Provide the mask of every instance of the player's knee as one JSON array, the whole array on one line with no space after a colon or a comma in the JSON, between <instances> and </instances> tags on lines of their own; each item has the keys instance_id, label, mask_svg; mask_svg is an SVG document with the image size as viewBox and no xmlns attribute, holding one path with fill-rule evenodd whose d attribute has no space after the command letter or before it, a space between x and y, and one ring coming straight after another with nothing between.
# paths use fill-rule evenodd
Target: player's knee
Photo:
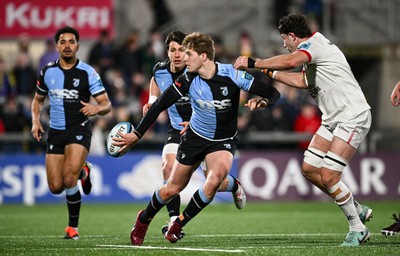
<instances>
[{"instance_id":1,"label":"player's knee","mask_svg":"<svg viewBox=\"0 0 400 256\"><path fill-rule=\"evenodd\" d=\"M330 151L329 151L323 159L322 167L326 168L333 171L342 172L348 163L345 159L334 153Z\"/></svg>"},{"instance_id":2,"label":"player's knee","mask_svg":"<svg viewBox=\"0 0 400 256\"><path fill-rule=\"evenodd\" d=\"M312 147L309 147L304 153L303 163L304 162L311 166L308 166L303 164L303 169L304 169L306 173L313 170L310 169L315 169L312 167L319 168L320 168L323 160L326 154L326 153L322 151Z\"/></svg>"},{"instance_id":3,"label":"player's knee","mask_svg":"<svg viewBox=\"0 0 400 256\"><path fill-rule=\"evenodd\" d=\"M326 188L328 188L339 181L342 173L344 169L348 163L346 160L334 153L329 151L325 157L324 158L323 162L322 167L328 169L329 171L323 170L325 171L321 171L321 180L323 184Z\"/></svg>"},{"instance_id":4,"label":"player's knee","mask_svg":"<svg viewBox=\"0 0 400 256\"><path fill-rule=\"evenodd\" d=\"M77 182L73 176L69 176L69 175L65 177L64 176L63 183L64 187L67 188L72 188L76 186Z\"/></svg>"},{"instance_id":5,"label":"player's knee","mask_svg":"<svg viewBox=\"0 0 400 256\"><path fill-rule=\"evenodd\" d=\"M205 182L209 188L216 192L217 192L224 180L226 176L220 175L216 175L218 174L213 173L213 175L208 175L206 180Z\"/></svg>"},{"instance_id":6,"label":"player's knee","mask_svg":"<svg viewBox=\"0 0 400 256\"><path fill-rule=\"evenodd\" d=\"M165 200L168 201L172 199L176 196L181 192L179 188L175 186L171 186L165 185L163 190L160 190L160 194L163 199L167 199Z\"/></svg>"},{"instance_id":7,"label":"player's knee","mask_svg":"<svg viewBox=\"0 0 400 256\"><path fill-rule=\"evenodd\" d=\"M51 193L56 195L60 194L64 191L64 187L62 183L58 183L52 182L53 183L49 183L49 189Z\"/></svg>"}]
</instances>

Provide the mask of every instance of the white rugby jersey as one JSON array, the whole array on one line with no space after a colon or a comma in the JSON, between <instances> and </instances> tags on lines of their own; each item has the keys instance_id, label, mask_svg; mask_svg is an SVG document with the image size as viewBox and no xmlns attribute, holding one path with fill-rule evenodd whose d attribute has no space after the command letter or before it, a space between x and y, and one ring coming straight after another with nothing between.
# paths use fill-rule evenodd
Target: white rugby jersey
<instances>
[{"instance_id":1,"label":"white rugby jersey","mask_svg":"<svg viewBox=\"0 0 400 256\"><path fill-rule=\"evenodd\" d=\"M297 51L306 53L310 61L303 65L303 71L310 95L313 97L322 113L322 117L323 123L329 122L333 120L338 121L345 121L356 116L370 108L362 91L352 72L350 67L344 55L338 47L332 43L320 33L316 32L307 40L298 45Z\"/></svg>"}]
</instances>

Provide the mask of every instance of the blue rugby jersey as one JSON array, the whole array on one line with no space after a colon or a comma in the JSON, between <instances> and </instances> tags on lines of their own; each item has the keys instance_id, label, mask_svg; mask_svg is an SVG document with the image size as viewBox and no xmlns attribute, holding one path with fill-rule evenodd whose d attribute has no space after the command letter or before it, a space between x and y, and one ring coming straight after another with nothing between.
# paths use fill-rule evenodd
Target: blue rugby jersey
<instances>
[{"instance_id":1,"label":"blue rugby jersey","mask_svg":"<svg viewBox=\"0 0 400 256\"><path fill-rule=\"evenodd\" d=\"M184 128L179 124L184 121L189 121L191 116L192 110L188 96L184 94L177 102L167 109L169 117L169 126L177 130L181 130ZM169 60L157 63L153 70L154 75L154 79L159 88L161 93L165 91L184 71L184 70L175 73L171 72L170 67L170 61Z\"/></svg>"},{"instance_id":2,"label":"blue rugby jersey","mask_svg":"<svg viewBox=\"0 0 400 256\"><path fill-rule=\"evenodd\" d=\"M183 74L174 82L172 86L168 87L152 106L136 128L136 131L142 136L148 128L162 111L170 106L182 96L188 94L192 107L192 115L190 120L190 124L193 131L200 136L206 139L214 141L223 140L235 136L237 132L237 120L240 96L240 90L248 91L252 93L268 99L271 106L279 98L280 94L275 88L259 80L255 80L254 77L245 71L235 70L231 64L224 64L216 63L216 74L210 79L203 79L196 73L187 72Z\"/></svg>"},{"instance_id":3,"label":"blue rugby jersey","mask_svg":"<svg viewBox=\"0 0 400 256\"><path fill-rule=\"evenodd\" d=\"M89 119L79 111L83 106L79 101L89 102L91 94L95 97L106 92L99 75L91 66L79 60L77 62L73 68L66 70L60 67L59 60L51 62L42 69L38 77L36 91L39 95L48 96L49 98L50 110L50 127L59 130L66 130L68 127L84 123Z\"/></svg>"},{"instance_id":4,"label":"blue rugby jersey","mask_svg":"<svg viewBox=\"0 0 400 256\"><path fill-rule=\"evenodd\" d=\"M235 70L231 64L222 64L218 63L215 75L210 79L204 79L199 76L195 76L189 85L186 83L179 87L175 82L175 88L181 93L185 93L188 89L188 94L192 105L193 111L190 121L191 129L198 135L209 140L223 140L235 136L237 132L237 123L240 95L240 90L249 91L254 79L253 76L246 72Z\"/></svg>"}]
</instances>

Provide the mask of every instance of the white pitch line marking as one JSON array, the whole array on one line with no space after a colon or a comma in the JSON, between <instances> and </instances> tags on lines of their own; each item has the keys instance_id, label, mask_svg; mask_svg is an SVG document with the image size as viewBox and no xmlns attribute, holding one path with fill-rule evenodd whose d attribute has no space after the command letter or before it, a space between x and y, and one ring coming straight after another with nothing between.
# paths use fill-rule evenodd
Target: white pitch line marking
<instances>
[{"instance_id":1,"label":"white pitch line marking","mask_svg":"<svg viewBox=\"0 0 400 256\"><path fill-rule=\"evenodd\" d=\"M243 250L235 250L217 249L213 249L197 248L193 248L173 247L165 247L145 246L136 246L130 245L132 246L126 245L97 245L101 247L118 248L126 248L139 249L162 250L171 250L190 251L194 251L213 252L222 252L235 253L239 253L246 252Z\"/></svg>"}]
</instances>

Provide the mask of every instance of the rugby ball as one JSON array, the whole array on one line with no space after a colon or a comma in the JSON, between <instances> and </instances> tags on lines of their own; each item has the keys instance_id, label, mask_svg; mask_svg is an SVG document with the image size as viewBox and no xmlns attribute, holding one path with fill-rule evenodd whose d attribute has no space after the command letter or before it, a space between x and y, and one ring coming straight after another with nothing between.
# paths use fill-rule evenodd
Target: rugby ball
<instances>
[{"instance_id":1,"label":"rugby ball","mask_svg":"<svg viewBox=\"0 0 400 256\"><path fill-rule=\"evenodd\" d=\"M113 142L113 138L116 137L120 137L118 134L119 132L123 134L129 133L133 131L134 129L133 125L131 123L127 122L121 122L117 124L113 127L113 128L109 133L107 137L107 149L109 154L114 157L119 157L123 156L126 152L128 152L130 148L128 148L122 152L117 152L119 151L121 147L112 144Z\"/></svg>"}]
</instances>

